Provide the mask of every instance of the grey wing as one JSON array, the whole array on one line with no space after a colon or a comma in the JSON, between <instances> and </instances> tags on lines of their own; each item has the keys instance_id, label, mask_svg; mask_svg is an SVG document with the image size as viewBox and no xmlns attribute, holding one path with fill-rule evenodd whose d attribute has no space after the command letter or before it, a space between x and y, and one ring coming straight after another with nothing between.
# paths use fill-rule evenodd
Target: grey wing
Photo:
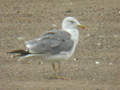
<instances>
[{"instance_id":1,"label":"grey wing","mask_svg":"<svg viewBox=\"0 0 120 90\"><path fill-rule=\"evenodd\" d=\"M47 33L42 35L40 38L32 40L26 42L26 46L28 49L30 53L45 54L57 54L61 52L62 51L66 51L64 52L71 50L73 46L73 40L71 40L70 35L70 34L64 31L54 30L52 31L51 31Z\"/></svg>"}]
</instances>

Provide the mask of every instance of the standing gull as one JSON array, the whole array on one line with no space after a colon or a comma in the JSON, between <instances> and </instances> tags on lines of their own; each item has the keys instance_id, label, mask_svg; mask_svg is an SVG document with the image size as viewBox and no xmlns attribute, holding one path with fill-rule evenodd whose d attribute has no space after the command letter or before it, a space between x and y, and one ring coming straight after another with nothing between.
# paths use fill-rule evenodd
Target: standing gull
<instances>
[{"instance_id":1,"label":"standing gull","mask_svg":"<svg viewBox=\"0 0 120 90\"><path fill-rule=\"evenodd\" d=\"M59 30L53 30L49 31L44 34L43 34L38 38L32 40L26 41L25 46L26 44L26 50L15 50L8 53L15 54L19 54L17 55L21 57L19 58L23 58L31 56L44 56L48 58L46 59L52 63L53 70L56 71L55 63L58 63L58 68L60 71L60 63L62 60L66 60L70 58L73 54L78 43L79 37L79 35L78 26L82 28L83 29L85 29L85 26L81 24L80 23L78 20L73 17L69 17L71 16L64 18L63 22L62 23L62 28Z\"/></svg>"}]
</instances>

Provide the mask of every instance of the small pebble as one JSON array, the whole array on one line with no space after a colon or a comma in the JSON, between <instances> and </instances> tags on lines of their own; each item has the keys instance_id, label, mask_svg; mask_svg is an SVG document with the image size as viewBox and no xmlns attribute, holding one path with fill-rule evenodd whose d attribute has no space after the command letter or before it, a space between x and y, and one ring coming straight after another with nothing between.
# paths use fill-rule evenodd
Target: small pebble
<instances>
[{"instance_id":1,"label":"small pebble","mask_svg":"<svg viewBox=\"0 0 120 90\"><path fill-rule=\"evenodd\" d=\"M90 36L89 32L86 36L89 37L90 37Z\"/></svg>"},{"instance_id":2,"label":"small pebble","mask_svg":"<svg viewBox=\"0 0 120 90\"><path fill-rule=\"evenodd\" d=\"M24 37L17 37L18 40L24 40Z\"/></svg>"},{"instance_id":3,"label":"small pebble","mask_svg":"<svg viewBox=\"0 0 120 90\"><path fill-rule=\"evenodd\" d=\"M97 36L100 38L101 38L105 37L102 35Z\"/></svg>"},{"instance_id":4,"label":"small pebble","mask_svg":"<svg viewBox=\"0 0 120 90\"><path fill-rule=\"evenodd\" d=\"M39 62L37 63L39 64L43 64L43 62L41 61Z\"/></svg>"},{"instance_id":5,"label":"small pebble","mask_svg":"<svg viewBox=\"0 0 120 90\"><path fill-rule=\"evenodd\" d=\"M101 46L101 43L97 43L98 46Z\"/></svg>"},{"instance_id":6,"label":"small pebble","mask_svg":"<svg viewBox=\"0 0 120 90\"><path fill-rule=\"evenodd\" d=\"M120 10L118 13L120 14Z\"/></svg>"},{"instance_id":7,"label":"small pebble","mask_svg":"<svg viewBox=\"0 0 120 90\"><path fill-rule=\"evenodd\" d=\"M118 35L113 35L114 38L118 38L120 36Z\"/></svg>"},{"instance_id":8,"label":"small pebble","mask_svg":"<svg viewBox=\"0 0 120 90\"><path fill-rule=\"evenodd\" d=\"M70 1L70 5L73 5L72 1L71 3Z\"/></svg>"},{"instance_id":9,"label":"small pebble","mask_svg":"<svg viewBox=\"0 0 120 90\"><path fill-rule=\"evenodd\" d=\"M75 58L72 60L76 61L79 59Z\"/></svg>"},{"instance_id":10,"label":"small pebble","mask_svg":"<svg viewBox=\"0 0 120 90\"><path fill-rule=\"evenodd\" d=\"M114 64L110 62L109 65L110 65Z\"/></svg>"},{"instance_id":11,"label":"small pebble","mask_svg":"<svg viewBox=\"0 0 120 90\"><path fill-rule=\"evenodd\" d=\"M64 12L66 13L71 13L72 11L71 10L67 10L67 11Z\"/></svg>"},{"instance_id":12,"label":"small pebble","mask_svg":"<svg viewBox=\"0 0 120 90\"><path fill-rule=\"evenodd\" d=\"M101 63L97 61L94 63L99 64Z\"/></svg>"},{"instance_id":13,"label":"small pebble","mask_svg":"<svg viewBox=\"0 0 120 90\"><path fill-rule=\"evenodd\" d=\"M56 24L52 24L53 27L57 27L57 25Z\"/></svg>"}]
</instances>

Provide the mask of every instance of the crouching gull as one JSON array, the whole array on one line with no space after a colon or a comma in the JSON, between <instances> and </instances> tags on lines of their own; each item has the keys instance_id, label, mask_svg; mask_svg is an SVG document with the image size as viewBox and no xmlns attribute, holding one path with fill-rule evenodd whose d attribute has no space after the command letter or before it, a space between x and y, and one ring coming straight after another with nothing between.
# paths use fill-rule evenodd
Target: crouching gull
<instances>
[{"instance_id":1,"label":"crouching gull","mask_svg":"<svg viewBox=\"0 0 120 90\"><path fill-rule=\"evenodd\" d=\"M48 61L52 62L52 66L54 71L56 71L55 63L58 63L58 67L59 71L61 66L60 63L62 60L66 60L70 58L73 54L78 43L79 37L79 35L78 26L82 28L83 29L85 29L85 26L81 24L80 23L76 18L70 16L65 18L64 19L62 23L62 28L57 30L53 30L49 31L44 34L43 34L38 38L32 40L26 41L25 46L26 44L26 50L15 50L8 53L15 54L19 54L17 55L21 57L19 58L23 58L31 56L45 56L47 57L47 61Z\"/></svg>"}]
</instances>

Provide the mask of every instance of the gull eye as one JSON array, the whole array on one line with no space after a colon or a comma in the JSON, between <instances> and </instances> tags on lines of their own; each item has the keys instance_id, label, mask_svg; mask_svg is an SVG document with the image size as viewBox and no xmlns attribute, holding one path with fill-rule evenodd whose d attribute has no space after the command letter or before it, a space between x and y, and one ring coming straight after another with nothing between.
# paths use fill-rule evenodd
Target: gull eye
<instances>
[{"instance_id":1,"label":"gull eye","mask_svg":"<svg viewBox=\"0 0 120 90\"><path fill-rule=\"evenodd\" d=\"M69 21L73 24L74 24L74 21Z\"/></svg>"}]
</instances>

